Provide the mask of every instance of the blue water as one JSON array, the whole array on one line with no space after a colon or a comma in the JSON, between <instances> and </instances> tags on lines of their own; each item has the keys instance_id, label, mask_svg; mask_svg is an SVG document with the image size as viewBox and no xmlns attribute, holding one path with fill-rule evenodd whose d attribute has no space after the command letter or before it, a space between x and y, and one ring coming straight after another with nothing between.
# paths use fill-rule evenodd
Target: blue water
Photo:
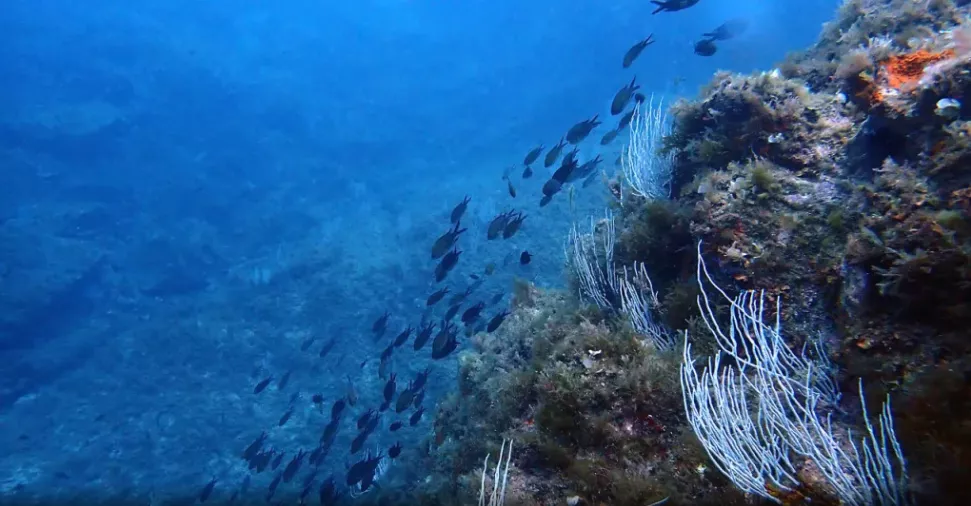
<instances>
[{"instance_id":1,"label":"blue water","mask_svg":"<svg viewBox=\"0 0 971 506\"><path fill-rule=\"evenodd\" d=\"M508 294L487 312L490 316L507 305L514 276L548 287L563 286L563 245L570 222L601 213L609 199L600 183L540 209L537 204L546 169L523 183L518 176L524 154L537 144L553 145L575 122L607 111L614 92L636 74L643 91L664 99L688 98L719 69L743 72L768 70L789 51L810 45L837 2L703 1L689 11L652 16L648 2L428 0L337 1L95 0L7 0L0 10L0 405L0 494L64 498L80 493L167 497L196 494L212 477L219 478L213 497L225 498L248 472L240 452L265 429L273 447L292 453L316 445L331 405L354 381L359 401L348 413L320 476L346 471L356 417L382 400L377 357L397 331L420 320L427 295L435 290L429 246L449 226L448 213L463 196L470 195L462 260L447 282L456 293L483 276L476 300ZM436 401L454 390L455 354L434 363L408 345L393 355L400 390L419 371L432 366L424 421L391 437L384 431L368 440L368 448L385 449L398 440L406 447L398 463L411 460L430 431ZM750 30L706 59L691 52L698 35L734 16L750 20ZM530 215L517 237L488 242L483 231L495 214L516 207ZM610 172L626 134L602 151L598 143L603 127L581 146L582 159L602 152ZM627 48L653 31L656 40L628 70L619 64ZM371 323L386 310L391 313L388 335L375 343ZM398 464L397 485L422 477L421 470ZM518 197L510 198L501 173L512 164ZM276 379L266 391L254 396L253 385L271 374ZM277 423L298 391L294 414L282 428ZM309 402L315 392L324 396L325 416ZM270 472L253 478L253 490L265 490ZM338 343L323 360L316 353L333 337ZM517 263L523 249L535 254L529 267ZM282 392L275 383L288 370L293 376Z\"/></svg>"}]
</instances>

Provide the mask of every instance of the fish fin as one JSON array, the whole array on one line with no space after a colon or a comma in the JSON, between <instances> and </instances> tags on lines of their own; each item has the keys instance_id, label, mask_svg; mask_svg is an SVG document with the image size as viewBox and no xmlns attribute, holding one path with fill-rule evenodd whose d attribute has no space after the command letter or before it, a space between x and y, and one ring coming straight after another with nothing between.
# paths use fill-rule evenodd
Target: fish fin
<instances>
[{"instance_id":1,"label":"fish fin","mask_svg":"<svg viewBox=\"0 0 971 506\"><path fill-rule=\"evenodd\" d=\"M652 3L658 6L658 8L653 11L652 14L656 14L665 10L667 7L666 3L661 1L651 0L651 4Z\"/></svg>"}]
</instances>

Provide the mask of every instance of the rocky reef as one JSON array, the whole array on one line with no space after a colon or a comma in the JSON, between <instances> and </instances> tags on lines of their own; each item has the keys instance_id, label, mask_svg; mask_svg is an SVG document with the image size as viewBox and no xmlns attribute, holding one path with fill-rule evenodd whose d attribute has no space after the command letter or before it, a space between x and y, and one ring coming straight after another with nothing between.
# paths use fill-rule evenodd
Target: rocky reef
<instances>
[{"instance_id":1,"label":"rocky reef","mask_svg":"<svg viewBox=\"0 0 971 506\"><path fill-rule=\"evenodd\" d=\"M652 202L629 198L618 204L617 261L624 265L641 262L655 275L659 317L666 328L686 331L698 356L715 353L710 330L698 315L697 243L718 284L731 294L754 289L781 303L779 317L793 350L805 346L810 338L822 343L843 396L836 410L838 422L857 429L870 424L860 409L890 399L896 433L907 463L907 496L918 504L964 504L964 485L971 480L971 334L971 32L971 5L964 1L848 0L811 49L791 55L774 70L746 76L719 72L695 99L678 101L669 111L674 127L663 148L675 158L671 202ZM663 352L646 343L616 314L585 305L570 293L543 292L519 285L511 318L498 334L474 336L475 347L461 356L458 389L437 414L434 440L428 441L428 477L412 491L426 504L471 503L494 479L482 472L485 454L497 455L503 439L515 441L504 500L509 504L648 504L668 498L667 504L742 504L751 501L715 468L687 422L680 391L681 344ZM767 494L783 504L832 504L832 491L808 478L813 462L801 462L797 492ZM728 318L725 303L713 313Z\"/></svg>"}]
</instances>

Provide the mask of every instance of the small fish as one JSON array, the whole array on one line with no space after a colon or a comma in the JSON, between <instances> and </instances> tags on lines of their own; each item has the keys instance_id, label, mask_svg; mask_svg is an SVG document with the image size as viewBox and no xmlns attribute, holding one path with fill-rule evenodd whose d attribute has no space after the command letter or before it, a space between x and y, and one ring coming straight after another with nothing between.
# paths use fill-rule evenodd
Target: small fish
<instances>
[{"instance_id":1,"label":"small fish","mask_svg":"<svg viewBox=\"0 0 971 506\"><path fill-rule=\"evenodd\" d=\"M635 91L641 87L636 84L636 75L630 83L622 88L616 93L611 105L611 115L617 115L624 111Z\"/></svg>"},{"instance_id":2,"label":"small fish","mask_svg":"<svg viewBox=\"0 0 971 506\"><path fill-rule=\"evenodd\" d=\"M413 327L409 326L396 337L393 343L393 347L398 347L404 344L408 339L413 331Z\"/></svg>"},{"instance_id":3,"label":"small fish","mask_svg":"<svg viewBox=\"0 0 971 506\"><path fill-rule=\"evenodd\" d=\"M448 302L449 306L453 306L460 303L464 301L466 297L474 291L472 287L468 287L466 290L461 293L456 294L451 297Z\"/></svg>"},{"instance_id":4,"label":"small fish","mask_svg":"<svg viewBox=\"0 0 971 506\"><path fill-rule=\"evenodd\" d=\"M451 213L450 218L451 223L457 225L461 219L465 212L470 201L470 197L466 195L462 202L456 205Z\"/></svg>"},{"instance_id":5,"label":"small fish","mask_svg":"<svg viewBox=\"0 0 971 506\"><path fill-rule=\"evenodd\" d=\"M316 338L312 337L310 337L302 343L300 349L302 352L306 352L312 345L315 342Z\"/></svg>"},{"instance_id":6,"label":"small fish","mask_svg":"<svg viewBox=\"0 0 971 506\"><path fill-rule=\"evenodd\" d=\"M419 407L411 416L409 419L409 425L414 426L418 424L421 419L424 412L424 407Z\"/></svg>"},{"instance_id":7,"label":"small fish","mask_svg":"<svg viewBox=\"0 0 971 506\"><path fill-rule=\"evenodd\" d=\"M332 350L336 344L337 340L336 338L331 338L321 349L318 355L320 359L327 356Z\"/></svg>"},{"instance_id":8,"label":"small fish","mask_svg":"<svg viewBox=\"0 0 971 506\"><path fill-rule=\"evenodd\" d=\"M392 373L384 388L383 392L385 400L390 402L393 397L396 390L396 374Z\"/></svg>"},{"instance_id":9,"label":"small fish","mask_svg":"<svg viewBox=\"0 0 971 506\"><path fill-rule=\"evenodd\" d=\"M529 252L524 250L521 254L520 257L520 265L527 265L531 262L532 256Z\"/></svg>"},{"instance_id":10,"label":"small fish","mask_svg":"<svg viewBox=\"0 0 971 506\"><path fill-rule=\"evenodd\" d=\"M651 0L652 3L658 6L651 14L656 14L660 12L673 12L683 10L693 6L699 2L699 0L669 0L663 1L655 0Z\"/></svg>"},{"instance_id":11,"label":"small fish","mask_svg":"<svg viewBox=\"0 0 971 506\"><path fill-rule=\"evenodd\" d=\"M614 129L609 131L605 133L600 142L601 146L606 146L615 140L618 134L618 130Z\"/></svg>"},{"instance_id":12,"label":"small fish","mask_svg":"<svg viewBox=\"0 0 971 506\"><path fill-rule=\"evenodd\" d=\"M615 131L619 132L628 126L631 122L634 114L637 112L638 108L636 106L619 119L618 125Z\"/></svg>"},{"instance_id":13,"label":"small fish","mask_svg":"<svg viewBox=\"0 0 971 506\"><path fill-rule=\"evenodd\" d=\"M362 430L370 423L371 419L375 414L374 409L370 409L360 416L357 421L357 426L358 430Z\"/></svg>"},{"instance_id":14,"label":"small fish","mask_svg":"<svg viewBox=\"0 0 971 506\"><path fill-rule=\"evenodd\" d=\"M372 331L375 335L375 339L379 338L386 332L388 320L390 316L390 312L386 311L383 315L376 319L372 326Z\"/></svg>"},{"instance_id":15,"label":"small fish","mask_svg":"<svg viewBox=\"0 0 971 506\"><path fill-rule=\"evenodd\" d=\"M283 457L285 456L285 452L280 452L282 453L277 454L275 458L272 461L271 466L271 470L276 470L282 463Z\"/></svg>"},{"instance_id":16,"label":"small fish","mask_svg":"<svg viewBox=\"0 0 971 506\"><path fill-rule=\"evenodd\" d=\"M435 327L435 323L431 323L422 326L419 330L413 343L414 350L420 350L425 344L428 340Z\"/></svg>"},{"instance_id":17,"label":"small fish","mask_svg":"<svg viewBox=\"0 0 971 506\"><path fill-rule=\"evenodd\" d=\"M267 434L264 430L257 439L250 444L244 451L242 456L244 460L251 460L261 451L262 447L265 442L267 438Z\"/></svg>"},{"instance_id":18,"label":"small fish","mask_svg":"<svg viewBox=\"0 0 971 506\"><path fill-rule=\"evenodd\" d=\"M461 307L461 303L459 303L454 305L450 306L443 317L443 320L450 320L456 315L458 311Z\"/></svg>"},{"instance_id":19,"label":"small fish","mask_svg":"<svg viewBox=\"0 0 971 506\"><path fill-rule=\"evenodd\" d=\"M550 150L545 157L544 162L544 167L551 167L555 163L566 144L566 139L564 138L556 145L552 148Z\"/></svg>"},{"instance_id":20,"label":"small fish","mask_svg":"<svg viewBox=\"0 0 971 506\"><path fill-rule=\"evenodd\" d=\"M430 373L430 368L427 368L422 371L418 373L412 383L412 387L416 390L422 390L427 381L428 377Z\"/></svg>"},{"instance_id":21,"label":"small fish","mask_svg":"<svg viewBox=\"0 0 971 506\"><path fill-rule=\"evenodd\" d=\"M711 56L716 53L717 47L714 43L712 39L703 39L695 44L694 49L695 54L706 57Z\"/></svg>"},{"instance_id":22,"label":"small fish","mask_svg":"<svg viewBox=\"0 0 971 506\"><path fill-rule=\"evenodd\" d=\"M500 327L506 317L510 314L508 311L503 311L491 318L486 328L486 332L492 333Z\"/></svg>"},{"instance_id":23,"label":"small fish","mask_svg":"<svg viewBox=\"0 0 971 506\"><path fill-rule=\"evenodd\" d=\"M421 390L416 394L413 405L417 408L420 408L423 400L424 398L425 390Z\"/></svg>"},{"instance_id":24,"label":"small fish","mask_svg":"<svg viewBox=\"0 0 971 506\"><path fill-rule=\"evenodd\" d=\"M434 305L443 299L445 295L449 292L449 288L445 287L435 292L428 297L426 301L426 306L429 307Z\"/></svg>"},{"instance_id":25,"label":"small fish","mask_svg":"<svg viewBox=\"0 0 971 506\"><path fill-rule=\"evenodd\" d=\"M331 418L333 422L339 419L344 409L346 404L345 400L343 398L336 400L332 407L331 414ZM322 395L321 397L321 403L322 401Z\"/></svg>"},{"instance_id":26,"label":"small fish","mask_svg":"<svg viewBox=\"0 0 971 506\"><path fill-rule=\"evenodd\" d=\"M443 281L450 271L456 266L462 251L454 249L443 257L440 263L436 266L435 275L436 282L440 282Z\"/></svg>"},{"instance_id":27,"label":"small fish","mask_svg":"<svg viewBox=\"0 0 971 506\"><path fill-rule=\"evenodd\" d=\"M287 371L281 378L278 384L277 389L278 390L283 390L287 386L291 376L291 371Z\"/></svg>"},{"instance_id":28,"label":"small fish","mask_svg":"<svg viewBox=\"0 0 971 506\"><path fill-rule=\"evenodd\" d=\"M405 390L401 392L396 402L395 409L396 413L401 413L410 407L412 404L415 392L414 392L412 383Z\"/></svg>"},{"instance_id":29,"label":"small fish","mask_svg":"<svg viewBox=\"0 0 971 506\"><path fill-rule=\"evenodd\" d=\"M526 166L523 171L522 176L523 179L529 179L533 174L531 167L527 166Z\"/></svg>"},{"instance_id":30,"label":"small fish","mask_svg":"<svg viewBox=\"0 0 971 506\"><path fill-rule=\"evenodd\" d=\"M536 161L543 150L545 146L541 145L529 151L525 157L523 163L527 167Z\"/></svg>"},{"instance_id":31,"label":"small fish","mask_svg":"<svg viewBox=\"0 0 971 506\"><path fill-rule=\"evenodd\" d=\"M395 445L389 448L388 452L388 456L393 459L397 458L400 454L402 450L402 447L400 443L396 443Z\"/></svg>"},{"instance_id":32,"label":"small fish","mask_svg":"<svg viewBox=\"0 0 971 506\"><path fill-rule=\"evenodd\" d=\"M278 426L282 426L286 424L287 422L291 417L293 413L293 408L291 407L290 409L283 414L278 423Z\"/></svg>"},{"instance_id":33,"label":"small fish","mask_svg":"<svg viewBox=\"0 0 971 506\"><path fill-rule=\"evenodd\" d=\"M704 33L703 37L713 40L728 40L744 33L747 29L749 24L747 20L739 18L735 18L725 22L710 32Z\"/></svg>"},{"instance_id":34,"label":"small fish","mask_svg":"<svg viewBox=\"0 0 971 506\"><path fill-rule=\"evenodd\" d=\"M273 379L273 376L269 376L258 383L254 388L253 393L258 394L265 390L270 383Z\"/></svg>"},{"instance_id":35,"label":"small fish","mask_svg":"<svg viewBox=\"0 0 971 506\"><path fill-rule=\"evenodd\" d=\"M467 309L462 315L461 320L463 323L470 324L474 323L479 318L481 311L485 308L485 304L481 302Z\"/></svg>"},{"instance_id":36,"label":"small fish","mask_svg":"<svg viewBox=\"0 0 971 506\"><path fill-rule=\"evenodd\" d=\"M212 493L217 482L217 478L214 477L202 490L199 495L199 502L204 502L209 499Z\"/></svg>"},{"instance_id":37,"label":"small fish","mask_svg":"<svg viewBox=\"0 0 971 506\"><path fill-rule=\"evenodd\" d=\"M653 34L650 34L648 37L640 41L631 47L625 54L623 60L623 68L629 68L631 65L646 47L654 43Z\"/></svg>"},{"instance_id":38,"label":"small fish","mask_svg":"<svg viewBox=\"0 0 971 506\"><path fill-rule=\"evenodd\" d=\"M508 239L514 236L520 228L524 221L528 216L520 212L516 217L511 219L506 225L503 231L503 238Z\"/></svg>"},{"instance_id":39,"label":"small fish","mask_svg":"<svg viewBox=\"0 0 971 506\"><path fill-rule=\"evenodd\" d=\"M392 433L402 428L403 426L402 422L398 421L394 421L390 426L389 429Z\"/></svg>"},{"instance_id":40,"label":"small fish","mask_svg":"<svg viewBox=\"0 0 971 506\"><path fill-rule=\"evenodd\" d=\"M459 235L468 229L460 228L459 222L456 222L454 227L439 237L433 245L431 253L432 259L439 259L449 251L458 239Z\"/></svg>"},{"instance_id":41,"label":"small fish","mask_svg":"<svg viewBox=\"0 0 971 506\"><path fill-rule=\"evenodd\" d=\"M509 195L513 198L515 198L517 194L515 189L511 182L507 178L507 187Z\"/></svg>"},{"instance_id":42,"label":"small fish","mask_svg":"<svg viewBox=\"0 0 971 506\"><path fill-rule=\"evenodd\" d=\"M599 115L595 115L593 118L579 122L571 127L568 131L565 138L571 144L575 145L581 142L589 135L592 130L601 124L598 120Z\"/></svg>"},{"instance_id":43,"label":"small fish","mask_svg":"<svg viewBox=\"0 0 971 506\"><path fill-rule=\"evenodd\" d=\"M487 240L493 240L499 237L509 220L513 216L515 211L510 211L501 213L492 219L487 229Z\"/></svg>"},{"instance_id":44,"label":"small fish","mask_svg":"<svg viewBox=\"0 0 971 506\"><path fill-rule=\"evenodd\" d=\"M562 187L562 182L555 179L549 179L544 185L542 189L542 193L544 194L544 199L547 198L551 199L553 195L560 191Z\"/></svg>"}]
</instances>

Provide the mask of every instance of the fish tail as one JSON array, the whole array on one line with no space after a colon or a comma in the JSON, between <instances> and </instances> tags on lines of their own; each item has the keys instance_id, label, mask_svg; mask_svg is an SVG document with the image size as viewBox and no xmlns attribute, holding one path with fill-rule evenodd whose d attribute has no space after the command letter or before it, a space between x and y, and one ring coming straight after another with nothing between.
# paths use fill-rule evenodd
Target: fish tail
<instances>
[{"instance_id":1,"label":"fish tail","mask_svg":"<svg viewBox=\"0 0 971 506\"><path fill-rule=\"evenodd\" d=\"M665 3L661 1L651 0L651 4L652 3L658 6L658 8L653 11L652 14L656 14L662 11L667 7Z\"/></svg>"}]
</instances>

